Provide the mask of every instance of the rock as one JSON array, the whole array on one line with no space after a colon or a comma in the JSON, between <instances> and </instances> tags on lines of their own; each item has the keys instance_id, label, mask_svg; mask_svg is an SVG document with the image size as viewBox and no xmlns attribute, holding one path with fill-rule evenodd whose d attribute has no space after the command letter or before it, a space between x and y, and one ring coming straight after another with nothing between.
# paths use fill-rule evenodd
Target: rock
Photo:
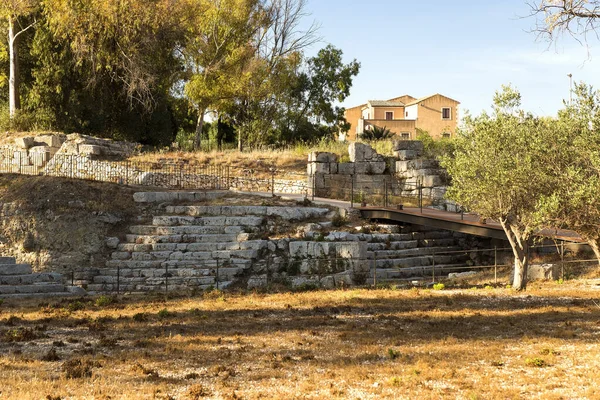
<instances>
[{"instance_id":1,"label":"rock","mask_svg":"<svg viewBox=\"0 0 600 400\"><path fill-rule=\"evenodd\" d=\"M449 273L448 275L448 279L457 279L475 275L478 273L475 271L466 271L468 272L454 273Z\"/></svg>"},{"instance_id":2,"label":"rock","mask_svg":"<svg viewBox=\"0 0 600 400\"><path fill-rule=\"evenodd\" d=\"M249 290L257 288L262 288L267 286L267 274L263 274L265 275L253 276L248 279L247 287Z\"/></svg>"},{"instance_id":3,"label":"rock","mask_svg":"<svg viewBox=\"0 0 600 400\"><path fill-rule=\"evenodd\" d=\"M20 138L15 138L15 145L20 148L23 149L28 149L34 146L35 142L34 137L22 137Z\"/></svg>"},{"instance_id":4,"label":"rock","mask_svg":"<svg viewBox=\"0 0 600 400\"><path fill-rule=\"evenodd\" d=\"M351 162L372 161L380 161L376 156L383 157L378 155L372 147L366 144L358 142L354 142L349 145L349 154Z\"/></svg>"},{"instance_id":5,"label":"rock","mask_svg":"<svg viewBox=\"0 0 600 400\"><path fill-rule=\"evenodd\" d=\"M84 289L80 287L76 286L66 286L66 290L70 293L77 296L83 296L87 295L87 291Z\"/></svg>"},{"instance_id":6,"label":"rock","mask_svg":"<svg viewBox=\"0 0 600 400\"><path fill-rule=\"evenodd\" d=\"M115 237L107 237L105 242L107 247L111 249L116 249L118 246L120 242L119 238Z\"/></svg>"},{"instance_id":7,"label":"rock","mask_svg":"<svg viewBox=\"0 0 600 400\"><path fill-rule=\"evenodd\" d=\"M62 134L58 134L56 135L44 135L36 136L35 138L35 142L49 147L56 148L60 148L66 139L66 135Z\"/></svg>"},{"instance_id":8,"label":"rock","mask_svg":"<svg viewBox=\"0 0 600 400\"><path fill-rule=\"evenodd\" d=\"M101 155L104 153L102 147L97 145L81 144L78 149L79 150L79 154L84 155Z\"/></svg>"},{"instance_id":9,"label":"rock","mask_svg":"<svg viewBox=\"0 0 600 400\"><path fill-rule=\"evenodd\" d=\"M559 275L559 271L556 265L552 264L533 264L528 266L527 277L528 275L528 280L554 280L558 279Z\"/></svg>"},{"instance_id":10,"label":"rock","mask_svg":"<svg viewBox=\"0 0 600 400\"><path fill-rule=\"evenodd\" d=\"M414 140L408 140L394 139L392 143L394 151L411 150L422 154L424 147L422 141Z\"/></svg>"}]
</instances>

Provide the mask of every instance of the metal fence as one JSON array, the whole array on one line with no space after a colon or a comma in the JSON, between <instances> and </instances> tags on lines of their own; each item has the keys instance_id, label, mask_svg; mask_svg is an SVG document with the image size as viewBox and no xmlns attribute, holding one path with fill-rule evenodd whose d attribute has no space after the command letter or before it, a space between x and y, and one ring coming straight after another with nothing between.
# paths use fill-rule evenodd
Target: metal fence
<instances>
[{"instance_id":1,"label":"metal fence","mask_svg":"<svg viewBox=\"0 0 600 400\"><path fill-rule=\"evenodd\" d=\"M508 247L495 247L458 250L438 251L417 257L427 259L427 265L407 267L402 265L379 266L378 262L386 260L379 255L384 251L373 251L369 258L341 258L334 255L315 259L297 259L291 258L282 262L275 262L276 257L271 254L262 258L263 274L255 277L263 288L274 284L287 285L306 289L321 286L338 287L345 286L348 281L339 275L352 271L353 283L360 286L375 287L392 283L410 286L430 284L446 280L449 273L472 271L482 272L487 271L486 282L491 284L508 283L507 281L500 282L500 276L513 267L512 250ZM70 284L84 286L90 284L103 287L92 291L116 294L141 291L171 293L180 292L184 286L186 290L223 289L224 285L242 277L232 272L231 264L226 260L205 260L202 265L177 268L166 263L162 268L154 269L141 268L87 269L73 270L65 276ZM530 246L530 264L552 264L551 279L570 280L583 271L598 268L598 259L588 257L589 249L585 244L560 244ZM483 263L477 264L467 261L460 265L446 265L448 257L472 260L474 255ZM329 285L323 285L322 279L329 276ZM181 275L177 273L181 268L186 272ZM273 271L286 271L285 275Z\"/></svg>"}]
</instances>

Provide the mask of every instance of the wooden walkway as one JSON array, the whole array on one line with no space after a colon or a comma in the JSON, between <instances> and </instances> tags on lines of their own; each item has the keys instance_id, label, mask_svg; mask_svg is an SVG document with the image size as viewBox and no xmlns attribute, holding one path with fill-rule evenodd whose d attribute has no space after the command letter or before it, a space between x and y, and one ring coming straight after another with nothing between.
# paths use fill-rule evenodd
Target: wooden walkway
<instances>
[{"instance_id":1,"label":"wooden walkway","mask_svg":"<svg viewBox=\"0 0 600 400\"><path fill-rule=\"evenodd\" d=\"M477 214L467 213L463 214L450 212L427 208L406 208L399 210L394 208L374 207L359 207L362 217L372 219L386 220L413 224L454 231L474 235L499 239L503 240L507 240L506 234L499 223L494 221L487 221L483 223ZM585 241L574 231L545 229L537 233L536 236L545 237L564 241L581 243Z\"/></svg>"}]
</instances>

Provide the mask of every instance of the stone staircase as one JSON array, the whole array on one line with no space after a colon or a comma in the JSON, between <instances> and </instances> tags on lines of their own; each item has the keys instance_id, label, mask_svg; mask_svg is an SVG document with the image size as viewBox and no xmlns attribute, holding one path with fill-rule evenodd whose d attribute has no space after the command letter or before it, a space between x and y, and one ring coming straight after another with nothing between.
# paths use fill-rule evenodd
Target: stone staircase
<instances>
[{"instance_id":1,"label":"stone staircase","mask_svg":"<svg viewBox=\"0 0 600 400\"><path fill-rule=\"evenodd\" d=\"M465 235L442 230L423 229L415 231L397 226L382 225L378 228L386 233L362 233L332 232L324 237L324 241L335 241L350 242L355 241L366 242L367 250L364 256L369 266L370 271L366 283L372 283L374 277L379 282L402 281L419 279L432 276L434 267L436 276L467 268L470 257L467 252L462 252L463 248L458 244ZM319 232L311 232L309 236L315 237Z\"/></svg>"},{"instance_id":2,"label":"stone staircase","mask_svg":"<svg viewBox=\"0 0 600 400\"><path fill-rule=\"evenodd\" d=\"M434 230L430 231L405 233L406 234L373 235L369 242L367 255L371 262L370 282L375 274L377 281L403 280L412 279L416 277L423 277L432 276L435 268L435 274L439 276L467 266L468 254L461 252L461 247L456 245L457 241L455 234L449 231L439 231Z\"/></svg>"},{"instance_id":3,"label":"stone staircase","mask_svg":"<svg viewBox=\"0 0 600 400\"><path fill-rule=\"evenodd\" d=\"M108 292L134 292L192 290L204 290L210 288L226 288L237 278L248 274L249 270L264 262L262 255L269 249L269 241L258 238L266 228L268 219L278 217L282 219L300 221L324 216L330 211L324 208L296 207L223 205L219 206L185 205L166 205L162 215L154 215L148 224L131 226L124 242L119 244L104 268L98 270L86 287L91 293Z\"/></svg>"},{"instance_id":4,"label":"stone staircase","mask_svg":"<svg viewBox=\"0 0 600 400\"><path fill-rule=\"evenodd\" d=\"M33 273L31 265L27 264L17 264L14 257L0 257L0 298L48 297L59 296L78 296L87 294L85 290L79 287L65 285L62 274L51 272L37 273Z\"/></svg>"}]
</instances>

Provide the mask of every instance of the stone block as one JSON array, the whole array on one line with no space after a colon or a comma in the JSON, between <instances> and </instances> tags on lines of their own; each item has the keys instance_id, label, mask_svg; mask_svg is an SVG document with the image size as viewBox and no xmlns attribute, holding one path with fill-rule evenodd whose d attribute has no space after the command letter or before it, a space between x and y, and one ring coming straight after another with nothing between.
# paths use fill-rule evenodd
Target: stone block
<instances>
[{"instance_id":1,"label":"stone block","mask_svg":"<svg viewBox=\"0 0 600 400\"><path fill-rule=\"evenodd\" d=\"M103 147L96 145L84 144L82 144L78 146L78 150L79 154L84 155L102 155L104 151Z\"/></svg>"},{"instance_id":2,"label":"stone block","mask_svg":"<svg viewBox=\"0 0 600 400\"><path fill-rule=\"evenodd\" d=\"M437 175L429 175L427 176L423 176L422 179L422 183L423 187L430 187L441 186L443 185L443 181L441 176Z\"/></svg>"},{"instance_id":3,"label":"stone block","mask_svg":"<svg viewBox=\"0 0 600 400\"><path fill-rule=\"evenodd\" d=\"M309 154L309 162L328 163L335 163L338 161L338 157L336 154L327 152L313 152Z\"/></svg>"},{"instance_id":4,"label":"stone block","mask_svg":"<svg viewBox=\"0 0 600 400\"><path fill-rule=\"evenodd\" d=\"M557 280L559 277L559 268L554 264L533 264L528 266L527 276L529 280Z\"/></svg>"},{"instance_id":5,"label":"stone block","mask_svg":"<svg viewBox=\"0 0 600 400\"><path fill-rule=\"evenodd\" d=\"M28 274L32 273L32 269L31 265L27 264L0 264L0 275L21 275Z\"/></svg>"},{"instance_id":6,"label":"stone block","mask_svg":"<svg viewBox=\"0 0 600 400\"><path fill-rule=\"evenodd\" d=\"M343 242L335 243L335 251L337 256L341 258L358 259L362 259L366 258L367 252L367 242L362 242L357 241L353 242L345 243Z\"/></svg>"},{"instance_id":7,"label":"stone block","mask_svg":"<svg viewBox=\"0 0 600 400\"><path fill-rule=\"evenodd\" d=\"M374 149L370 146L366 144L357 142L352 142L349 147L349 151L350 161L353 162L370 161L376 153Z\"/></svg>"},{"instance_id":8,"label":"stone block","mask_svg":"<svg viewBox=\"0 0 600 400\"><path fill-rule=\"evenodd\" d=\"M355 172L355 164L351 162L346 162L348 163L341 163L337 164L338 174L349 175L353 175Z\"/></svg>"},{"instance_id":9,"label":"stone block","mask_svg":"<svg viewBox=\"0 0 600 400\"><path fill-rule=\"evenodd\" d=\"M156 196L155 192L135 192L133 196L135 202L141 203L145 203L154 202L156 197Z\"/></svg>"},{"instance_id":10,"label":"stone block","mask_svg":"<svg viewBox=\"0 0 600 400\"><path fill-rule=\"evenodd\" d=\"M392 143L393 143L393 150L396 151L406 150L410 150L422 153L424 149L423 142L416 140L408 140L394 139Z\"/></svg>"},{"instance_id":11,"label":"stone block","mask_svg":"<svg viewBox=\"0 0 600 400\"><path fill-rule=\"evenodd\" d=\"M15 264L16 264L16 260L15 257L0 257L0 265Z\"/></svg>"},{"instance_id":12,"label":"stone block","mask_svg":"<svg viewBox=\"0 0 600 400\"><path fill-rule=\"evenodd\" d=\"M42 135L34 137L34 142L39 143L49 147L58 148L60 148L66 139L66 136L62 135Z\"/></svg>"},{"instance_id":13,"label":"stone block","mask_svg":"<svg viewBox=\"0 0 600 400\"><path fill-rule=\"evenodd\" d=\"M15 143L16 147L23 149L28 149L34 146L35 142L34 137L22 137L20 138L15 138Z\"/></svg>"},{"instance_id":14,"label":"stone block","mask_svg":"<svg viewBox=\"0 0 600 400\"><path fill-rule=\"evenodd\" d=\"M413 150L396 150L398 151L394 151L394 156L399 160L404 161L409 160L413 160L419 158L422 154L418 152Z\"/></svg>"}]
</instances>

